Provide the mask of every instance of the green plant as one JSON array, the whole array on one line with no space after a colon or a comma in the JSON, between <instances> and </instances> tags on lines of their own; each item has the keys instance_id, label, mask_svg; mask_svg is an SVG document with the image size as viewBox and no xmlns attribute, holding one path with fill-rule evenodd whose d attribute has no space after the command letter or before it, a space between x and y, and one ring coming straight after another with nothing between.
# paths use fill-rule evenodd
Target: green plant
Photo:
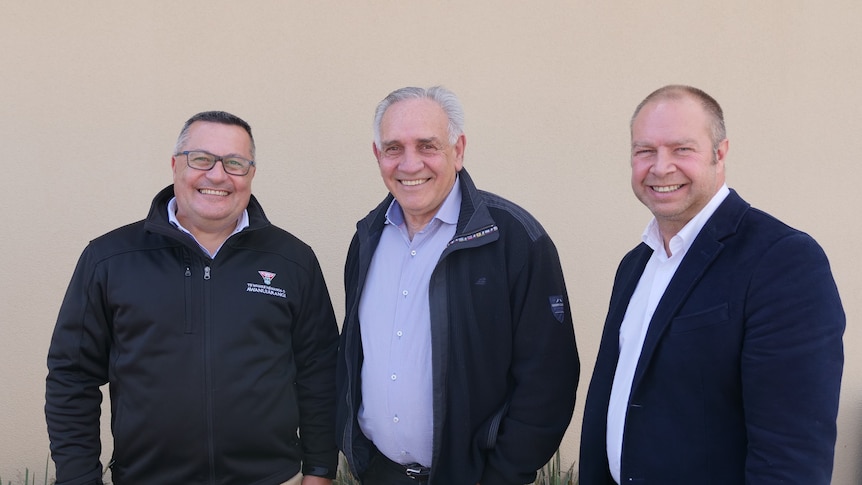
<instances>
[{"instance_id":1,"label":"green plant","mask_svg":"<svg viewBox=\"0 0 862 485\"><path fill-rule=\"evenodd\" d=\"M561 459L559 449L549 462L542 469L538 470L537 478L533 485L577 485L578 481L574 469L574 462L565 472L561 467Z\"/></svg>"},{"instance_id":2,"label":"green plant","mask_svg":"<svg viewBox=\"0 0 862 485\"><path fill-rule=\"evenodd\" d=\"M30 475L29 468L25 468L25 471L23 485L36 485L36 475L35 470L32 476L32 481ZM48 467L49 459L46 458L44 480L44 485L49 485L48 476ZM6 485L12 485L13 481L8 481ZM0 478L0 485L4 484L2 478Z\"/></svg>"}]
</instances>

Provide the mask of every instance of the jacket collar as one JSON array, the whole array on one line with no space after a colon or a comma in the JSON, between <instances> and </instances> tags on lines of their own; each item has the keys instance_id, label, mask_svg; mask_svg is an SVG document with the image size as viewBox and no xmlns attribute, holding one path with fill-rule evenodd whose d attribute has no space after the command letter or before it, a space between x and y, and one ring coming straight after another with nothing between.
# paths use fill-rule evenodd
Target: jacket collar
<instances>
[{"instance_id":1,"label":"jacket collar","mask_svg":"<svg viewBox=\"0 0 862 485\"><path fill-rule=\"evenodd\" d=\"M175 236L177 232L173 225L169 222L167 214L167 207L169 202L174 196L174 185L169 185L163 189L154 197L145 222L145 228L154 232ZM251 195L247 209L249 220L249 227L245 230L253 230L271 225L261 206L256 199L254 195Z\"/></svg>"},{"instance_id":2,"label":"jacket collar","mask_svg":"<svg viewBox=\"0 0 862 485\"><path fill-rule=\"evenodd\" d=\"M458 181L461 191L461 205L453 243L472 241L476 237L490 230L496 232L496 224L489 211L482 193L475 185L466 169L462 169L459 173ZM394 198L390 192L383 201L364 218L357 223L357 231L361 240L366 240L370 238L375 241L379 238L385 222L386 212ZM493 238L485 239L489 241L497 239L496 233Z\"/></svg>"}]
</instances>

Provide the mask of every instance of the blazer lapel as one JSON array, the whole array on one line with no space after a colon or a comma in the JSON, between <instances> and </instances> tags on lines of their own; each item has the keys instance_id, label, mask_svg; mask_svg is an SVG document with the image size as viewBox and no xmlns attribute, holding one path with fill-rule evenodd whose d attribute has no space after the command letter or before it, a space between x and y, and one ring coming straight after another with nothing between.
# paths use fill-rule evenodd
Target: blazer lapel
<instances>
[{"instance_id":1,"label":"blazer lapel","mask_svg":"<svg viewBox=\"0 0 862 485\"><path fill-rule=\"evenodd\" d=\"M750 206L732 189L731 192L710 218L695 239L670 282L655 311L649 325L633 381L633 389L638 385L661 339L670 323L706 271L724 247L723 240L735 232L744 214Z\"/></svg>"},{"instance_id":2,"label":"blazer lapel","mask_svg":"<svg viewBox=\"0 0 862 485\"><path fill-rule=\"evenodd\" d=\"M642 243L625 256L621 263L615 277L611 298L592 378L590 384L591 396L598 404L596 408L606 414L608 404L619 355L619 331L630 299L637 285L645 266L653 252L646 244Z\"/></svg>"}]
</instances>

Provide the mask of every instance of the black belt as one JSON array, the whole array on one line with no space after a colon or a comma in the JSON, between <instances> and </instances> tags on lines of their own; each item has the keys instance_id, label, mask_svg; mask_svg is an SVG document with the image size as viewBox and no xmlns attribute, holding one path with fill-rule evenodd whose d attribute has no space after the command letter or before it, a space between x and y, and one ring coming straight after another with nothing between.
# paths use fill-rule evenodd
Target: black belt
<instances>
[{"instance_id":1,"label":"black belt","mask_svg":"<svg viewBox=\"0 0 862 485\"><path fill-rule=\"evenodd\" d=\"M405 474L410 478L421 482L427 481L430 475L430 468L422 466L418 464L405 465Z\"/></svg>"},{"instance_id":2,"label":"black belt","mask_svg":"<svg viewBox=\"0 0 862 485\"><path fill-rule=\"evenodd\" d=\"M377 458L381 460L386 467L396 471L420 483L427 482L430 475L430 468L416 463L406 465L400 464L391 460L381 453L380 453Z\"/></svg>"}]
</instances>

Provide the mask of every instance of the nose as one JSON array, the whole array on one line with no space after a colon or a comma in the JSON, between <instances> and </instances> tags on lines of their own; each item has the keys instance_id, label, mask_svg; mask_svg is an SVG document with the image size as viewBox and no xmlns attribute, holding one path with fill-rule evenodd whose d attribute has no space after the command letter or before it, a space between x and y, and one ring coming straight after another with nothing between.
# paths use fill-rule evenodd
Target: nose
<instances>
[{"instance_id":1,"label":"nose","mask_svg":"<svg viewBox=\"0 0 862 485\"><path fill-rule=\"evenodd\" d=\"M212 168L206 172L207 178L213 180L223 180L228 178L228 174L224 169L224 161L221 159L217 159L216 162Z\"/></svg>"},{"instance_id":2,"label":"nose","mask_svg":"<svg viewBox=\"0 0 862 485\"><path fill-rule=\"evenodd\" d=\"M672 155L666 150L660 149L656 154L655 160L650 169L651 172L657 175L663 175L674 172L676 168Z\"/></svg>"},{"instance_id":3,"label":"nose","mask_svg":"<svg viewBox=\"0 0 862 485\"><path fill-rule=\"evenodd\" d=\"M420 171L424 164L420 153L415 148L405 149L399 168L401 171L408 172Z\"/></svg>"}]
</instances>

